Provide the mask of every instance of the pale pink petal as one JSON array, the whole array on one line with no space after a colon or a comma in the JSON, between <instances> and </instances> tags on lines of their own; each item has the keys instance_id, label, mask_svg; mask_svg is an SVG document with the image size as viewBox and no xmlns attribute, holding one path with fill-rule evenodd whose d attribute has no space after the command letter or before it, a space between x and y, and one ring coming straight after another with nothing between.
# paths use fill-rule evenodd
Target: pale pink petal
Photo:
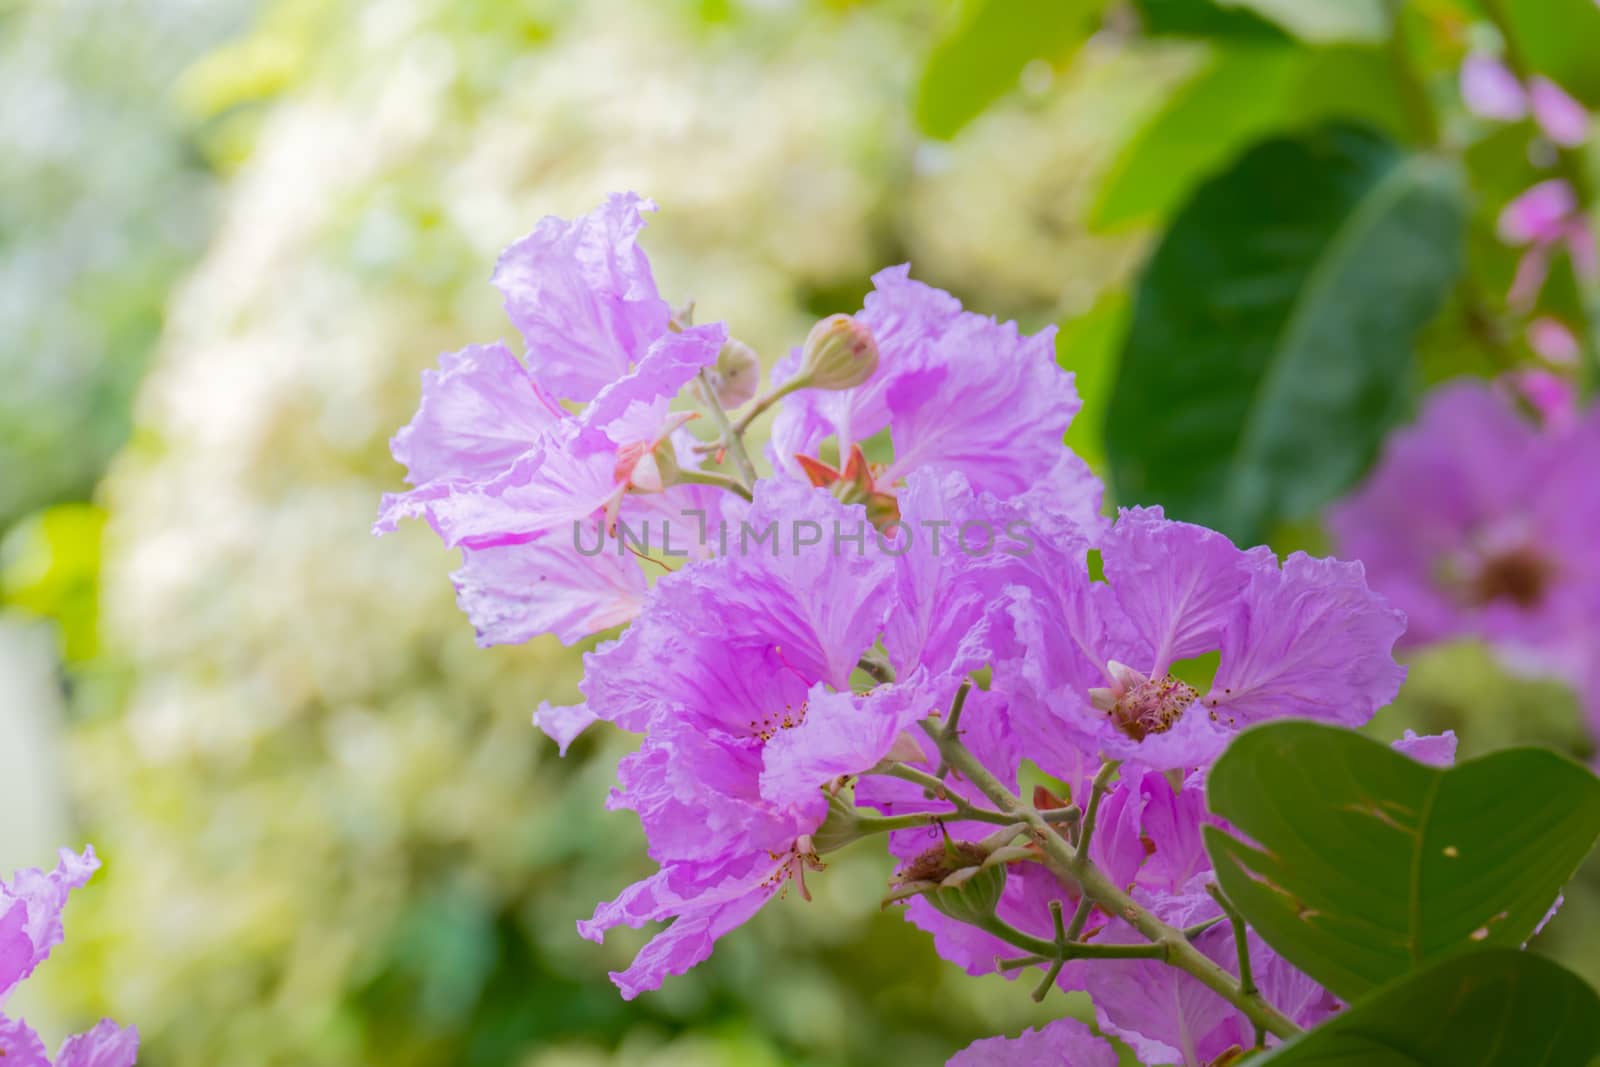
<instances>
[{"instance_id":1,"label":"pale pink petal","mask_svg":"<svg viewBox=\"0 0 1600 1067\"><path fill-rule=\"evenodd\" d=\"M537 379L559 397L586 402L629 371L653 341L667 331L671 311L657 291L647 258L635 243L644 223L641 212L654 210L654 203L630 193L613 195L598 210L570 221L552 216L544 218L532 233L505 250L494 272L493 283L504 293L507 313L526 341L528 365Z\"/></svg>"},{"instance_id":2,"label":"pale pink petal","mask_svg":"<svg viewBox=\"0 0 1600 1067\"><path fill-rule=\"evenodd\" d=\"M1449 767L1455 762L1457 739L1454 730L1437 735L1419 735L1407 728L1402 738L1393 742L1392 747L1397 751L1419 762L1437 767Z\"/></svg>"},{"instance_id":3,"label":"pale pink petal","mask_svg":"<svg viewBox=\"0 0 1600 1067\"><path fill-rule=\"evenodd\" d=\"M1528 114L1528 99L1518 79L1498 58L1484 54L1473 54L1464 60L1460 73L1460 89L1467 108L1478 116L1499 121L1519 121Z\"/></svg>"},{"instance_id":4,"label":"pale pink petal","mask_svg":"<svg viewBox=\"0 0 1600 1067\"><path fill-rule=\"evenodd\" d=\"M534 714L533 724L558 744L561 755L565 755L572 741L585 729L597 720L585 705L555 706L544 700Z\"/></svg>"},{"instance_id":5,"label":"pale pink petal","mask_svg":"<svg viewBox=\"0 0 1600 1067\"><path fill-rule=\"evenodd\" d=\"M495 477L566 416L540 392L533 379L503 344L470 347L441 357L438 369L423 372L421 404L411 422L397 433L390 444L395 459L407 467L407 480L416 487L439 478L481 483Z\"/></svg>"},{"instance_id":6,"label":"pale pink petal","mask_svg":"<svg viewBox=\"0 0 1600 1067\"><path fill-rule=\"evenodd\" d=\"M1396 695L1406 671L1393 660L1393 646L1405 629L1405 617L1369 589L1361 564L1314 558L1298 552L1285 561L1281 570L1267 563L1259 567L1242 595L1248 610L1247 624L1231 628L1225 635L1217 674L1204 703L1230 724L1242 726L1272 718L1303 717L1350 726L1360 726Z\"/></svg>"},{"instance_id":7,"label":"pale pink petal","mask_svg":"<svg viewBox=\"0 0 1600 1067\"><path fill-rule=\"evenodd\" d=\"M1539 356L1547 361L1565 366L1575 364L1581 352L1581 346L1571 329L1559 320L1546 316L1541 316L1530 323L1527 330L1527 338L1530 345Z\"/></svg>"},{"instance_id":8,"label":"pale pink petal","mask_svg":"<svg viewBox=\"0 0 1600 1067\"><path fill-rule=\"evenodd\" d=\"M139 1044L138 1030L132 1026L123 1028L107 1018L87 1032L66 1038L58 1054L54 1067L135 1067ZM7 1062L6 1067L14 1067Z\"/></svg>"},{"instance_id":9,"label":"pale pink petal","mask_svg":"<svg viewBox=\"0 0 1600 1067\"><path fill-rule=\"evenodd\" d=\"M1529 95L1532 111L1540 127L1553 142L1564 147L1578 147L1589 138L1590 115L1584 107L1555 83L1540 75L1535 75L1530 82Z\"/></svg>"},{"instance_id":10,"label":"pale pink petal","mask_svg":"<svg viewBox=\"0 0 1600 1067\"><path fill-rule=\"evenodd\" d=\"M1116 1067L1119 1058L1108 1042L1094 1035L1087 1025L1072 1018L1059 1018L1037 1030L1027 1029L1015 1038L999 1036L977 1041L947 1061L947 1067Z\"/></svg>"},{"instance_id":11,"label":"pale pink petal","mask_svg":"<svg viewBox=\"0 0 1600 1067\"><path fill-rule=\"evenodd\" d=\"M51 1067L45 1047L31 1027L24 1021L11 1019L0 1012L0 1063L4 1063L6 1067Z\"/></svg>"},{"instance_id":12,"label":"pale pink petal","mask_svg":"<svg viewBox=\"0 0 1600 1067\"><path fill-rule=\"evenodd\" d=\"M1498 229L1501 239L1510 244L1548 243L1558 240L1564 235L1565 225L1577 212L1577 199L1569 183L1561 179L1550 179L1534 185L1509 203L1500 214Z\"/></svg>"}]
</instances>

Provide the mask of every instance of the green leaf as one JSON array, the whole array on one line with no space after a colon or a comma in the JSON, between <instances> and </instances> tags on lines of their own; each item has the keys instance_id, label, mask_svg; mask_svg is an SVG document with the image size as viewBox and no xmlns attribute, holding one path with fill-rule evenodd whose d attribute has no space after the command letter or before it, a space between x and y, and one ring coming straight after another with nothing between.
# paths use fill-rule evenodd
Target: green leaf
<instances>
[{"instance_id":1,"label":"green leaf","mask_svg":"<svg viewBox=\"0 0 1600 1067\"><path fill-rule=\"evenodd\" d=\"M1248 1061L1254 1067L1499 1067L1515 1064L1548 1067L1584 1067L1600 1049L1600 997L1579 977L1542 956L1509 949L1495 949L1458 956L1400 980L1357 1003L1316 1028Z\"/></svg>"},{"instance_id":2,"label":"green leaf","mask_svg":"<svg viewBox=\"0 0 1600 1067\"><path fill-rule=\"evenodd\" d=\"M1556 81L1591 107L1600 105L1600 30L1600 6L1592 0L1502 0L1502 6L1520 50L1530 68Z\"/></svg>"},{"instance_id":3,"label":"green leaf","mask_svg":"<svg viewBox=\"0 0 1600 1067\"><path fill-rule=\"evenodd\" d=\"M1220 169L1246 146L1267 135L1336 118L1368 122L1397 134L1405 127L1393 86L1391 61L1379 50L1355 47L1308 50L1289 45L1247 44L1217 49L1206 67L1174 93L1165 107L1125 147L1104 178L1089 220L1092 227L1106 229L1146 223L1171 214L1198 180Z\"/></svg>"},{"instance_id":4,"label":"green leaf","mask_svg":"<svg viewBox=\"0 0 1600 1067\"><path fill-rule=\"evenodd\" d=\"M1061 322L1056 344L1058 361L1064 369L1073 373L1077 390L1082 400L1082 407L1071 423L1064 442L1092 467L1098 469L1103 465L1104 414L1116 374L1116 367L1130 319L1131 307L1124 290L1114 288L1105 294L1084 314Z\"/></svg>"},{"instance_id":5,"label":"green leaf","mask_svg":"<svg viewBox=\"0 0 1600 1067\"><path fill-rule=\"evenodd\" d=\"M1134 318L1107 416L1107 450L1118 495L1125 502L1162 503L1178 518L1208 524L1243 542L1259 541L1276 520L1302 518L1349 487L1365 469L1409 395L1414 337L1440 306L1459 272L1465 213L1461 181L1452 165L1430 157L1405 154L1373 133L1340 126L1258 144L1226 173L1202 185L1181 212L1145 269L1137 291Z\"/></svg>"},{"instance_id":6,"label":"green leaf","mask_svg":"<svg viewBox=\"0 0 1600 1067\"><path fill-rule=\"evenodd\" d=\"M1436 958L1475 947L1520 946L1529 938L1600 834L1600 781L1581 766L1545 748L1507 749L1445 770L1423 765L1355 732L1310 722L1279 722L1244 732L1214 765L1207 788L1211 810L1235 827L1243 839L1207 826L1204 839L1223 891L1261 936L1284 957L1347 1002Z\"/></svg>"},{"instance_id":7,"label":"green leaf","mask_svg":"<svg viewBox=\"0 0 1600 1067\"><path fill-rule=\"evenodd\" d=\"M1194 36L1280 41L1288 39L1286 33L1275 24L1247 10L1223 6L1216 0L1135 0L1145 34L1156 36Z\"/></svg>"},{"instance_id":8,"label":"green leaf","mask_svg":"<svg viewBox=\"0 0 1600 1067\"><path fill-rule=\"evenodd\" d=\"M1034 59L1058 64L1065 61L1097 27L1104 0L966 0L953 28L935 45L928 58L917 92L916 116L919 127L930 137L949 139L999 97L1015 87L1022 71Z\"/></svg>"},{"instance_id":9,"label":"green leaf","mask_svg":"<svg viewBox=\"0 0 1600 1067\"><path fill-rule=\"evenodd\" d=\"M1319 44L1343 41L1379 42L1386 39L1391 24L1382 0L1218 0L1222 7L1249 11L1275 23L1302 40Z\"/></svg>"}]
</instances>

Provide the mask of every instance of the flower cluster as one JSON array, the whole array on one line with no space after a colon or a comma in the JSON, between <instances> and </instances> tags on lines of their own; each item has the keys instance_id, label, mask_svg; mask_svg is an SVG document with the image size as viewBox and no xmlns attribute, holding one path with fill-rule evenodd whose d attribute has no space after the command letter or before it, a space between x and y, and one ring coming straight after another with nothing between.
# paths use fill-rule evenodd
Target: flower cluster
<instances>
[{"instance_id":1,"label":"flower cluster","mask_svg":"<svg viewBox=\"0 0 1600 1067\"><path fill-rule=\"evenodd\" d=\"M78 856L63 848L56 868L48 873L35 869L20 870L9 883L0 881L0 1006L17 986L30 975L64 937L61 916L70 891L84 885L100 865L91 847ZM110 1020L103 1020L91 1030L65 1039L53 1062L55 1067L130 1067L135 1063L139 1037L135 1027L122 1028ZM52 1062L36 1032L23 1020L10 1018L0 1010L0 1059L9 1067L51 1067Z\"/></svg>"},{"instance_id":2,"label":"flower cluster","mask_svg":"<svg viewBox=\"0 0 1600 1067\"><path fill-rule=\"evenodd\" d=\"M566 641L631 623L585 656L582 705L539 708L535 721L564 747L597 720L642 735L638 749L621 760L609 805L638 815L659 871L599 907L578 929L597 941L611 928L669 922L613 981L631 999L709 957L716 941L777 897L806 893L833 850L875 835L902 864L887 893L948 961L977 972L1035 970L1039 987L1089 991L1100 1032L1121 1037L1149 1062L1209 1064L1334 1011L1332 998L1253 937L1237 945L1200 843L1206 769L1239 729L1289 715L1358 726L1395 695L1404 674L1391 655L1405 619L1368 588L1361 565L1236 547L1220 534L1140 508L1103 518L1100 481L1060 442L1079 405L1071 375L1058 368L1050 330L1031 335L970 311L900 267L879 272L860 312L824 320L775 370L767 393L723 388L745 360L723 326L692 326L660 297L637 241L645 200L619 195L585 219L548 219L507 253L494 278L526 343L525 363L500 345L451 354L424 381L422 408L393 444L415 488L385 501L379 529L418 515L466 556L456 587L484 642L519 640L547 631ZM1012 1041L979 1042L954 1063L1115 1063L1113 1050L1080 1023L1066 1019ZM627 525L650 514L689 535L686 549L652 558ZM763 476L743 443L754 418L776 408ZM1409 742L1436 760L1450 739ZM1257 988L1243 991L1240 962L1248 962ZM651 584L636 556L666 571Z\"/></svg>"},{"instance_id":3,"label":"flower cluster","mask_svg":"<svg viewBox=\"0 0 1600 1067\"><path fill-rule=\"evenodd\" d=\"M1498 221L1499 236L1507 245L1524 249L1508 298L1512 310L1525 314L1535 309L1556 256L1565 254L1577 277L1591 284L1600 280L1600 258L1593 230L1569 177L1554 177L1536 183L1505 206ZM1494 122L1523 122L1531 117L1545 143L1547 162L1554 162L1562 151L1578 148L1588 142L1592 121L1585 107L1554 82L1537 73L1521 78L1500 58L1486 52L1469 55L1460 69L1462 99L1471 113ZM1558 363L1574 361L1578 346L1571 329L1558 319L1543 315L1529 324L1528 342L1542 357Z\"/></svg>"}]
</instances>

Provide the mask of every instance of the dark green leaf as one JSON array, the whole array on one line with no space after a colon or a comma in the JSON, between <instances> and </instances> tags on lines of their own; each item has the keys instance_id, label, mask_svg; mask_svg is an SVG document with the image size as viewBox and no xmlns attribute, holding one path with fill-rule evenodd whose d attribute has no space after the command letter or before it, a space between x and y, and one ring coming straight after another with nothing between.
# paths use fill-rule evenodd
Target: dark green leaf
<instances>
[{"instance_id":1,"label":"dark green leaf","mask_svg":"<svg viewBox=\"0 0 1600 1067\"><path fill-rule=\"evenodd\" d=\"M918 88L916 114L919 127L929 136L945 139L951 137L999 97L1014 88L1026 64L1037 59L1059 64L1072 54L1096 27L1105 0L966 0L953 28L937 43L930 54Z\"/></svg>"},{"instance_id":2,"label":"dark green leaf","mask_svg":"<svg viewBox=\"0 0 1600 1067\"><path fill-rule=\"evenodd\" d=\"M1136 5L1145 33L1155 36L1199 36L1238 39L1284 41L1288 35L1275 24L1247 10L1223 6L1216 0L1137 0Z\"/></svg>"},{"instance_id":3,"label":"dark green leaf","mask_svg":"<svg viewBox=\"0 0 1600 1067\"><path fill-rule=\"evenodd\" d=\"M1249 11L1275 23L1302 40L1313 43L1348 41L1378 42L1387 38L1390 21L1385 8L1385 0L1218 0L1225 7Z\"/></svg>"},{"instance_id":4,"label":"dark green leaf","mask_svg":"<svg viewBox=\"0 0 1600 1067\"><path fill-rule=\"evenodd\" d=\"M1463 954L1404 978L1358 1002L1320 1026L1249 1062L1262 1067L1582 1067L1600 1050L1600 997L1580 978L1548 959L1509 948Z\"/></svg>"},{"instance_id":5,"label":"dark green leaf","mask_svg":"<svg viewBox=\"0 0 1600 1067\"><path fill-rule=\"evenodd\" d=\"M1116 489L1123 501L1165 504L1176 517L1211 525L1246 543L1260 540L1279 519L1303 517L1349 487L1369 464L1388 426L1405 406L1411 377L1413 338L1441 304L1459 272L1464 214L1462 186L1453 165L1402 152L1376 135L1344 126L1258 144L1226 173L1202 185L1180 214L1146 268L1139 285L1133 321L1107 418L1107 448Z\"/></svg>"},{"instance_id":6,"label":"dark green leaf","mask_svg":"<svg viewBox=\"0 0 1600 1067\"><path fill-rule=\"evenodd\" d=\"M1308 50L1288 45L1250 44L1218 49L1207 66L1175 92L1164 108L1127 145L1102 181L1099 197L1091 212L1091 225L1104 229L1149 222L1173 212L1197 181L1219 170L1246 146L1267 135L1336 118L1366 121L1398 134L1404 125L1393 88L1391 60L1379 50L1355 47Z\"/></svg>"},{"instance_id":7,"label":"dark green leaf","mask_svg":"<svg viewBox=\"0 0 1600 1067\"><path fill-rule=\"evenodd\" d=\"M1262 937L1289 961L1348 1002L1429 961L1472 947L1519 946L1529 938L1600 833L1600 781L1579 765L1545 748L1508 749L1446 769L1427 767L1352 731L1308 722L1280 722L1246 731L1218 761L1207 779L1210 809L1236 827L1244 840L1207 826L1206 843L1223 890Z\"/></svg>"}]
</instances>

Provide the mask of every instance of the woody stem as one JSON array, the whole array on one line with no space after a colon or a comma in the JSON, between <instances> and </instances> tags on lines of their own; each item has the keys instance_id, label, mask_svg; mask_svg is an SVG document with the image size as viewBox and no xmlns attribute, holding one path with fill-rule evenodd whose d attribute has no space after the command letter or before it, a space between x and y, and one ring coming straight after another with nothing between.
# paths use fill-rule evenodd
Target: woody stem
<instances>
[{"instance_id":1,"label":"woody stem","mask_svg":"<svg viewBox=\"0 0 1600 1067\"><path fill-rule=\"evenodd\" d=\"M1149 955L1181 969L1242 1011L1254 1024L1283 1039L1299 1032L1299 1027L1254 991L1247 991L1236 978L1192 946L1182 930L1169 925L1137 903L1089 859L1085 849L1074 850L1038 812L1021 801L934 718L920 724L938 745L946 763L974 784L997 808L1026 826L1031 837L1043 850L1045 864L1064 885L1075 885L1109 915L1118 916L1130 924L1151 943ZM1033 950L1048 961L1056 951L1054 944L1037 939L1044 951Z\"/></svg>"}]
</instances>

